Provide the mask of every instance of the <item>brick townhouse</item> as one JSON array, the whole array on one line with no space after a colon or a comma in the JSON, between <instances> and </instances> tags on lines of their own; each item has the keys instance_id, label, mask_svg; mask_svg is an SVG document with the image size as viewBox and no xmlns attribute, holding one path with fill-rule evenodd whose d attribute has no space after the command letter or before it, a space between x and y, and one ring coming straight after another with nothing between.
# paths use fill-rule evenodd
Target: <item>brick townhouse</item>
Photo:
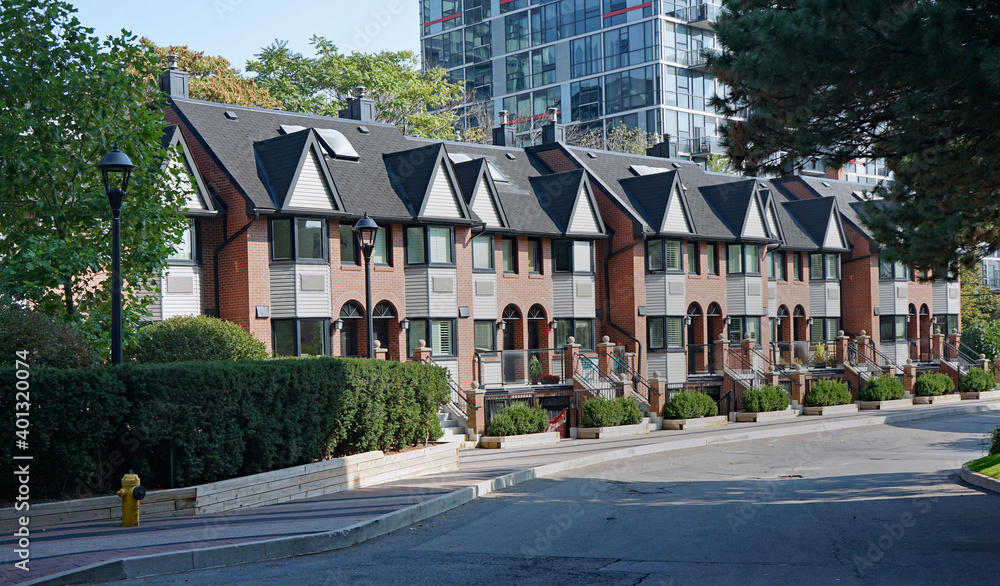
<instances>
[{"instance_id":1,"label":"brick townhouse","mask_svg":"<svg viewBox=\"0 0 1000 586\"><path fill-rule=\"evenodd\" d=\"M362 355L366 347L364 266L351 227L365 212L380 225L373 257L374 336L385 359L408 360L423 339L434 362L448 368L460 387L526 382L541 370L561 376L561 349L571 335L586 354L607 347L640 378L657 371L672 385L695 381L719 386L716 349L749 343L777 363L806 362L818 343L833 343L840 329L855 337L865 331L891 360L927 360L933 325L947 332L958 327L958 284L942 280L922 282L906 267L879 261L879 247L858 219L857 211L867 195L858 184L796 176L770 181L706 172L693 162L581 149L563 144L556 124L544 128L542 145L516 149L509 127L497 128L492 146L405 137L393 126L372 122L373 100L353 97L339 119L233 106L188 99L184 73L171 69L160 82L170 97L165 144L181 146L183 166L191 175L190 227L184 244L170 262L153 305L154 319L196 313L215 315L246 327L276 355Z\"/></svg>"}]
</instances>

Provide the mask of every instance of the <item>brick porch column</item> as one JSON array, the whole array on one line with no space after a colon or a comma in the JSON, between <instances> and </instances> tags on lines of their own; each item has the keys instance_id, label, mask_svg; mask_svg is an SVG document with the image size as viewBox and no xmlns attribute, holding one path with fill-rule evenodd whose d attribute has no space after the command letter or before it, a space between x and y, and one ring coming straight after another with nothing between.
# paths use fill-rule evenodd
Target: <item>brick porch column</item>
<instances>
[{"instance_id":1,"label":"brick porch column","mask_svg":"<svg viewBox=\"0 0 1000 586\"><path fill-rule=\"evenodd\" d=\"M753 364L752 355L752 350L755 345L755 341L748 332L741 341L741 355L748 363Z\"/></svg>"},{"instance_id":2,"label":"brick porch column","mask_svg":"<svg viewBox=\"0 0 1000 586\"><path fill-rule=\"evenodd\" d=\"M845 335L844 330L839 330L835 345L836 358L837 364L844 364L848 362L848 355L849 337Z\"/></svg>"},{"instance_id":3,"label":"brick porch column","mask_svg":"<svg viewBox=\"0 0 1000 586\"><path fill-rule=\"evenodd\" d=\"M564 380L573 380L577 363L579 359L580 351L580 344L576 344L575 337L571 336L567 338L567 343L563 349L563 376Z\"/></svg>"},{"instance_id":4,"label":"brick porch column","mask_svg":"<svg viewBox=\"0 0 1000 586\"><path fill-rule=\"evenodd\" d=\"M613 351L615 344L611 342L609 336L603 336L602 340L603 341L597 344L598 360L598 367L605 373L611 374L614 373L613 362Z\"/></svg>"},{"instance_id":5,"label":"brick porch column","mask_svg":"<svg viewBox=\"0 0 1000 586\"><path fill-rule=\"evenodd\" d=\"M761 374L763 374L764 384L767 386L772 386L777 387L779 383L779 373L775 372L765 372Z\"/></svg>"},{"instance_id":6,"label":"brick porch column","mask_svg":"<svg viewBox=\"0 0 1000 586\"><path fill-rule=\"evenodd\" d=\"M465 392L467 401L467 408L466 413L468 424L468 428L473 434L482 435L485 433L485 390L480 389L478 383L473 382L470 389Z\"/></svg>"},{"instance_id":7,"label":"brick porch column","mask_svg":"<svg viewBox=\"0 0 1000 586\"><path fill-rule=\"evenodd\" d=\"M931 340L931 360L941 360L943 357L943 349L944 335L941 333L939 328L936 328Z\"/></svg>"},{"instance_id":8,"label":"brick porch column","mask_svg":"<svg viewBox=\"0 0 1000 586\"><path fill-rule=\"evenodd\" d=\"M804 397L806 393L806 372L802 370L789 371L789 375L791 382L791 400L798 405L804 404Z\"/></svg>"},{"instance_id":9,"label":"brick porch column","mask_svg":"<svg viewBox=\"0 0 1000 586\"><path fill-rule=\"evenodd\" d=\"M913 361L907 358L907 363L902 367L903 371L903 378L904 392L909 395L913 395L917 376L917 366L911 362Z\"/></svg>"},{"instance_id":10,"label":"brick porch column","mask_svg":"<svg viewBox=\"0 0 1000 586\"><path fill-rule=\"evenodd\" d=\"M412 356L412 361L429 361L431 357L431 348L426 346L426 341L421 338L418 342L418 347L413 349Z\"/></svg>"},{"instance_id":11,"label":"brick porch column","mask_svg":"<svg viewBox=\"0 0 1000 586\"><path fill-rule=\"evenodd\" d=\"M727 357L727 353L729 349L729 343L724 334L719 333L719 338L714 342L715 352L714 350L715 358L714 372L717 374L722 374L728 363Z\"/></svg>"},{"instance_id":12,"label":"brick porch column","mask_svg":"<svg viewBox=\"0 0 1000 586\"><path fill-rule=\"evenodd\" d=\"M951 333L948 336L948 342L953 348L960 349L960 335L957 329L953 329Z\"/></svg>"},{"instance_id":13,"label":"brick porch column","mask_svg":"<svg viewBox=\"0 0 1000 586\"><path fill-rule=\"evenodd\" d=\"M666 400L665 381L661 379L659 371L654 371L649 381L649 395L650 411L658 416L662 415Z\"/></svg>"},{"instance_id":14,"label":"brick porch column","mask_svg":"<svg viewBox=\"0 0 1000 586\"><path fill-rule=\"evenodd\" d=\"M867 347L870 339L866 334L865 330L861 330L860 335L856 337L856 342L858 354L858 365L867 363L869 359L868 351Z\"/></svg>"},{"instance_id":15,"label":"brick porch column","mask_svg":"<svg viewBox=\"0 0 1000 586\"><path fill-rule=\"evenodd\" d=\"M387 360L388 349L381 348L381 341L375 339L374 344L374 358L378 360Z\"/></svg>"}]
</instances>

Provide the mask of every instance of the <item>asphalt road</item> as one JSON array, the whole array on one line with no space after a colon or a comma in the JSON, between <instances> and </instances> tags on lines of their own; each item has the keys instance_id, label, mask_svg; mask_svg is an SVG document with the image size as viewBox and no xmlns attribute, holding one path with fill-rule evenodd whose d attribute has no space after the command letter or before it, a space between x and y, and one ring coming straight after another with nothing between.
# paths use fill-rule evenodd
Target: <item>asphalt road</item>
<instances>
[{"instance_id":1,"label":"asphalt road","mask_svg":"<svg viewBox=\"0 0 1000 586\"><path fill-rule=\"evenodd\" d=\"M956 472L962 463L983 454L982 435L1000 423L996 414L975 414L680 451L575 470L558 477L532 481L487 496L422 523L345 550L277 562L268 562L127 582L146 585L211 584L631 584L658 585L701 584L995 584L1000 583L1000 494L986 493L961 483Z\"/></svg>"}]
</instances>

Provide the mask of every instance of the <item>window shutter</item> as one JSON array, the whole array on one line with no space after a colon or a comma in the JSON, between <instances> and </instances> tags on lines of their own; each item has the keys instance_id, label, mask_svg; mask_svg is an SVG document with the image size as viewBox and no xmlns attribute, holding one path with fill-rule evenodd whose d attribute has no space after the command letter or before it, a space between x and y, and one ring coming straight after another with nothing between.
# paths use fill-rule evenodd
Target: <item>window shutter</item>
<instances>
[{"instance_id":1,"label":"window shutter","mask_svg":"<svg viewBox=\"0 0 1000 586\"><path fill-rule=\"evenodd\" d=\"M683 347L682 325L682 318L678 317L671 317L666 318L667 324L667 343L669 348L679 348Z\"/></svg>"},{"instance_id":2,"label":"window shutter","mask_svg":"<svg viewBox=\"0 0 1000 586\"><path fill-rule=\"evenodd\" d=\"M838 256L834 254L827 254L826 257L826 277L830 279L836 279L838 274L837 270L838 266Z\"/></svg>"},{"instance_id":3,"label":"window shutter","mask_svg":"<svg viewBox=\"0 0 1000 586\"><path fill-rule=\"evenodd\" d=\"M448 355L454 354L452 346L452 322L449 320L440 320L438 321L432 321L432 347L435 354Z\"/></svg>"},{"instance_id":4,"label":"window shutter","mask_svg":"<svg viewBox=\"0 0 1000 586\"><path fill-rule=\"evenodd\" d=\"M665 242L666 269L671 270L682 270L681 247L681 241L669 240Z\"/></svg>"}]
</instances>

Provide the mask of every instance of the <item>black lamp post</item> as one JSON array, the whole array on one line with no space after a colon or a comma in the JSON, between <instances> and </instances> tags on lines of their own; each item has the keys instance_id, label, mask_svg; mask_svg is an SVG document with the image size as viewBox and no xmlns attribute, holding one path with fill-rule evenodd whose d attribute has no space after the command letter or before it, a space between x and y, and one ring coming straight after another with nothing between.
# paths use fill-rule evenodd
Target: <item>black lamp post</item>
<instances>
[{"instance_id":1,"label":"black lamp post","mask_svg":"<svg viewBox=\"0 0 1000 586\"><path fill-rule=\"evenodd\" d=\"M366 214L354 225L353 230L357 237L364 258L366 279L366 304L365 309L367 332L367 358L374 358L374 342L372 308L371 257L375 245L375 241L379 226Z\"/></svg>"},{"instance_id":2,"label":"black lamp post","mask_svg":"<svg viewBox=\"0 0 1000 586\"><path fill-rule=\"evenodd\" d=\"M127 156L119 150L117 142L97 166L102 174L105 189L113 215L112 234L112 337L111 357L112 364L122 364L122 339L121 264L121 231L120 220L121 208L127 189L130 176L135 167Z\"/></svg>"}]
</instances>

